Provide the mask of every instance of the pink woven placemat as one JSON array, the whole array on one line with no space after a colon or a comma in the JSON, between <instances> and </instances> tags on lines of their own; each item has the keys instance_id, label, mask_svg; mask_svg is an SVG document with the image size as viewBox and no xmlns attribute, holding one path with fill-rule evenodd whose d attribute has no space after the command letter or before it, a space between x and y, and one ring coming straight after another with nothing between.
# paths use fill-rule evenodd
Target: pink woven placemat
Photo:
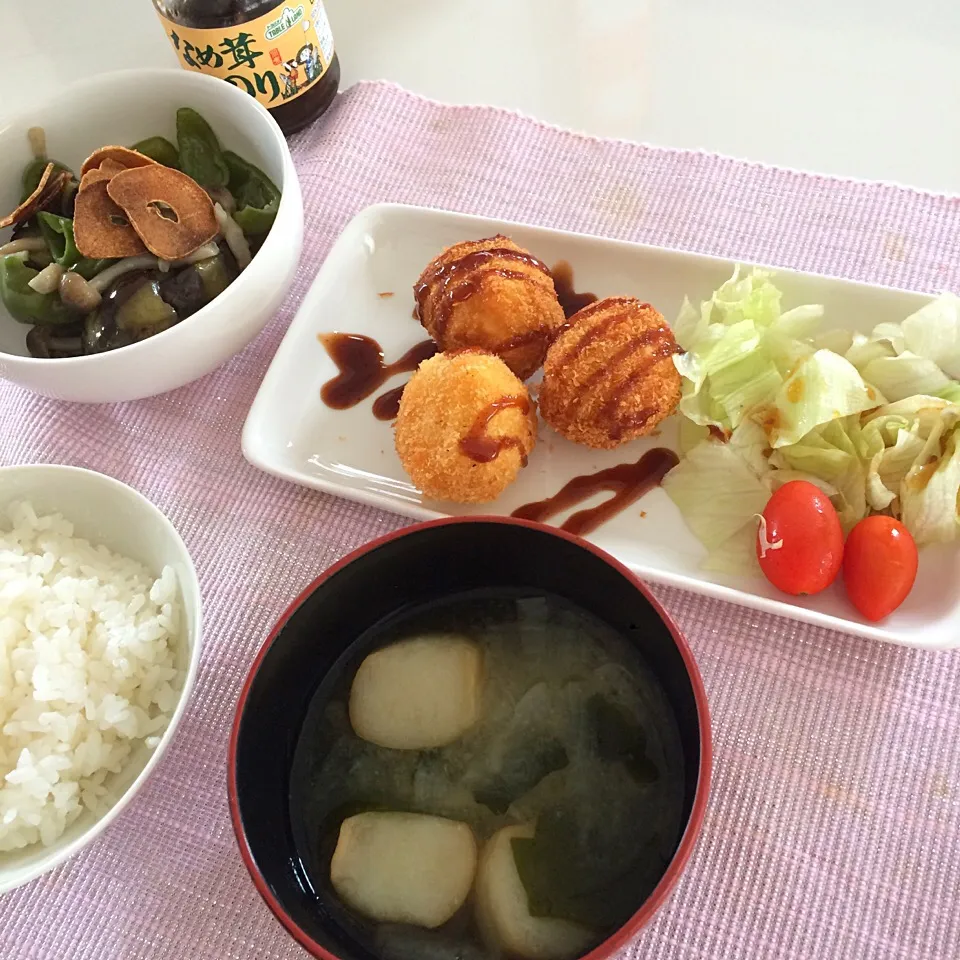
<instances>
[{"instance_id":1,"label":"pink woven placemat","mask_svg":"<svg viewBox=\"0 0 960 960\"><path fill-rule=\"evenodd\" d=\"M306 208L306 245L294 289L277 317L253 345L214 375L169 395L126 405L83 407L38 398L10 385L0 385L0 463L58 462L95 468L131 484L157 503L179 528L197 563L206 605L205 649L193 702L169 754L132 807L86 852L45 877L0 899L1 960L172 960L176 958L304 958L256 895L235 849L225 798L225 757L229 724L242 680L269 626L303 586L342 554L406 520L275 480L247 466L240 453L240 429L262 376L297 306L335 237L356 211L377 200L417 203L930 291L960 287L960 202L893 186L833 180L700 154L584 138L499 110L434 105L387 84L363 84L341 95L325 120L293 142ZM960 956L960 656L925 654L846 637L669 590L658 591L689 638L704 675L716 727L715 785L699 847L673 896L625 956L647 960L810 958L944 960Z\"/></svg>"}]
</instances>

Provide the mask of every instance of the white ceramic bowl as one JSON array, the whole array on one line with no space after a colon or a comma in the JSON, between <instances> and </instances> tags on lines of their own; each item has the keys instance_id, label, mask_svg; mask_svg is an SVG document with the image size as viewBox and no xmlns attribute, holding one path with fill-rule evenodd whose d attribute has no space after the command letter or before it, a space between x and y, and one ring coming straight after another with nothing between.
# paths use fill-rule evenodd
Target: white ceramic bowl
<instances>
[{"instance_id":1,"label":"white ceramic bowl","mask_svg":"<svg viewBox=\"0 0 960 960\"><path fill-rule=\"evenodd\" d=\"M46 132L48 155L78 170L83 160L97 147L108 144L130 145L152 135L162 135L175 142L175 111L182 106L192 106L208 120L223 145L263 169L281 189L282 197L274 226L249 266L223 293L197 313L152 338L103 354L55 360L30 358L24 341L29 327L12 320L0 303L0 376L40 394L79 402L115 402L141 398L172 390L211 372L250 343L278 309L294 277L302 247L303 215L301 194L289 150L278 125L258 102L227 82L177 69L155 69L108 73L75 83L22 116L0 126L0 209L6 214L18 203L22 171L31 158L26 132L30 126L42 126ZM10 231L0 231L0 243L5 242Z\"/></svg>"},{"instance_id":2,"label":"white ceramic bowl","mask_svg":"<svg viewBox=\"0 0 960 960\"><path fill-rule=\"evenodd\" d=\"M23 850L0 854L0 893L26 883L69 858L95 838L121 813L150 775L174 737L192 691L201 652L201 601L198 579L188 551L173 525L150 501L125 484L104 475L79 468L50 465L0 467L0 510L5 514L7 505L13 500L29 500L38 513L58 512L74 524L74 535L104 545L114 551L137 560L158 574L166 564L175 569L185 620L177 662L186 677L173 717L157 746L151 751L143 744L133 752L124 768L107 779L109 809L97 817L86 810L52 846L36 844Z\"/></svg>"}]
</instances>

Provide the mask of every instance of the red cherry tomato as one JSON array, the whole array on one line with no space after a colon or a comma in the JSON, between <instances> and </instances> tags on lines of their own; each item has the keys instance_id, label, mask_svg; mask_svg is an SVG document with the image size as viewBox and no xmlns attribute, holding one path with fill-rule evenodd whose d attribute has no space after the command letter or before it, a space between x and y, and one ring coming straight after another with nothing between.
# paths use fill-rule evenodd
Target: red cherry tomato
<instances>
[{"instance_id":1,"label":"red cherry tomato","mask_svg":"<svg viewBox=\"0 0 960 960\"><path fill-rule=\"evenodd\" d=\"M843 535L839 518L828 496L812 483L798 480L786 483L773 494L764 509L757 536L757 555L762 572L774 586L791 595L814 594L823 590L833 582L841 567L843 555Z\"/></svg>"},{"instance_id":2,"label":"red cherry tomato","mask_svg":"<svg viewBox=\"0 0 960 960\"><path fill-rule=\"evenodd\" d=\"M915 581L918 565L918 551L914 540L908 529L900 522L889 516L869 516L857 523L848 536L844 553L843 578L849 599L862 615L872 621L879 621L899 607L911 590Z\"/></svg>"}]
</instances>

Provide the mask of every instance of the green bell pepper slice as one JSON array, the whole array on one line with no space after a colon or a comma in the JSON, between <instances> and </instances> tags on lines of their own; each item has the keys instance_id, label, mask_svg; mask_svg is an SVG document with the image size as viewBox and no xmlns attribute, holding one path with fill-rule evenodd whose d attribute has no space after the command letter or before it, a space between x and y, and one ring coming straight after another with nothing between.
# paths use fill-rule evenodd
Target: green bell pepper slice
<instances>
[{"instance_id":1,"label":"green bell pepper slice","mask_svg":"<svg viewBox=\"0 0 960 960\"><path fill-rule=\"evenodd\" d=\"M114 262L116 259L102 258L96 259L83 257L75 245L72 219L55 215L48 212L39 212L37 216L42 235L47 245L53 260L66 269L71 269L88 280Z\"/></svg>"},{"instance_id":2,"label":"green bell pepper slice","mask_svg":"<svg viewBox=\"0 0 960 960\"><path fill-rule=\"evenodd\" d=\"M76 322L77 316L63 304L57 292L41 294L29 288L29 283L39 272L27 266L21 256L16 253L0 258L0 298L13 319L23 323L54 326Z\"/></svg>"},{"instance_id":3,"label":"green bell pepper slice","mask_svg":"<svg viewBox=\"0 0 960 960\"><path fill-rule=\"evenodd\" d=\"M117 262L117 258L102 258L98 259L81 257L73 267L72 270L87 280L90 280L109 266Z\"/></svg>"},{"instance_id":4,"label":"green bell pepper slice","mask_svg":"<svg viewBox=\"0 0 960 960\"><path fill-rule=\"evenodd\" d=\"M43 238L54 261L66 269L72 268L82 257L75 244L72 219L42 211L36 214Z\"/></svg>"},{"instance_id":5,"label":"green bell pepper slice","mask_svg":"<svg viewBox=\"0 0 960 960\"><path fill-rule=\"evenodd\" d=\"M160 135L144 139L133 145L133 149L163 165L176 169L180 169L180 158L177 148L168 140Z\"/></svg>"},{"instance_id":6,"label":"green bell pepper slice","mask_svg":"<svg viewBox=\"0 0 960 960\"><path fill-rule=\"evenodd\" d=\"M281 195L280 191L261 169L231 151L224 151L223 156L230 173L230 177L228 187L237 204L237 209L232 216L247 236L264 236L273 225L279 205Z\"/></svg>"},{"instance_id":7,"label":"green bell pepper slice","mask_svg":"<svg viewBox=\"0 0 960 960\"><path fill-rule=\"evenodd\" d=\"M176 115L176 124L179 153L180 169L203 187L211 190L225 187L229 180L230 174L217 138L213 130L201 115L191 108L179 108Z\"/></svg>"},{"instance_id":8,"label":"green bell pepper slice","mask_svg":"<svg viewBox=\"0 0 960 960\"><path fill-rule=\"evenodd\" d=\"M51 161L45 158L39 158L32 161L25 167L22 177L21 203L31 196L38 186L46 167L50 162L54 162L54 172L59 169L66 170L72 173L69 167L57 161Z\"/></svg>"}]
</instances>

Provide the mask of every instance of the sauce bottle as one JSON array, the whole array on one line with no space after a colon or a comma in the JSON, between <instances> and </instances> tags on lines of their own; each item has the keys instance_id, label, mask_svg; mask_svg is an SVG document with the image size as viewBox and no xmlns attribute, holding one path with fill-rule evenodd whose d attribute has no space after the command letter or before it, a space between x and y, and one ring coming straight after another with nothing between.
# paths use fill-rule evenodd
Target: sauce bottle
<instances>
[{"instance_id":1,"label":"sauce bottle","mask_svg":"<svg viewBox=\"0 0 960 960\"><path fill-rule=\"evenodd\" d=\"M157 13L183 67L222 78L259 100L271 113L287 136L301 129L325 112L339 89L340 67L322 0L211 0L153 0Z\"/></svg>"}]
</instances>

